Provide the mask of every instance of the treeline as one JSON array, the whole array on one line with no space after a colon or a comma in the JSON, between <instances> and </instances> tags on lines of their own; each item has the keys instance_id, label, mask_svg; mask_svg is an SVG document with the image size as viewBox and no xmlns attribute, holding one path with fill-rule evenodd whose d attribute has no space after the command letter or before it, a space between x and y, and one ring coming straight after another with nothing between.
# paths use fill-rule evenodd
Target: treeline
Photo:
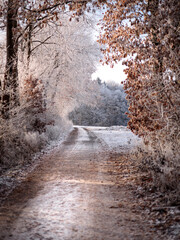
<instances>
[{"instance_id":1,"label":"treeline","mask_svg":"<svg viewBox=\"0 0 180 240\"><path fill-rule=\"evenodd\" d=\"M94 126L106 126L121 125L126 126L128 121L128 116L127 118L126 112L128 112L128 106L127 101L125 98L126 95L123 89L123 86L118 84L112 83L114 82L108 83L103 82L99 79L97 79L100 95L98 100L97 98L97 102L96 106L93 106L85 104L82 105L69 114L69 118L72 120L75 125Z\"/></svg>"}]
</instances>

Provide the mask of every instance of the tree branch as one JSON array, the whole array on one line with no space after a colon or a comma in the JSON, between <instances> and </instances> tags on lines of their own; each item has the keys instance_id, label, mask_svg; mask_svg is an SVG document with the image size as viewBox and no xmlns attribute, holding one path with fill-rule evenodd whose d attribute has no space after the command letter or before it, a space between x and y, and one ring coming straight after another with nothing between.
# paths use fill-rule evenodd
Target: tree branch
<instances>
[{"instance_id":1,"label":"tree branch","mask_svg":"<svg viewBox=\"0 0 180 240\"><path fill-rule=\"evenodd\" d=\"M52 37L51 36L47 37L44 41L38 41L41 43L39 44L32 49L31 52L31 53L37 48L42 45ZM38 42L37 40L36 42Z\"/></svg>"},{"instance_id":2,"label":"tree branch","mask_svg":"<svg viewBox=\"0 0 180 240\"><path fill-rule=\"evenodd\" d=\"M46 11L51 10L60 6L62 6L66 4L73 3L79 3L83 4L89 2L88 0L77 1L69 0L67 1L62 2L64 3L58 3L51 6L36 10L35 9L31 10L32 9L25 8L25 10L27 10L31 12L37 13L41 13Z\"/></svg>"}]
</instances>

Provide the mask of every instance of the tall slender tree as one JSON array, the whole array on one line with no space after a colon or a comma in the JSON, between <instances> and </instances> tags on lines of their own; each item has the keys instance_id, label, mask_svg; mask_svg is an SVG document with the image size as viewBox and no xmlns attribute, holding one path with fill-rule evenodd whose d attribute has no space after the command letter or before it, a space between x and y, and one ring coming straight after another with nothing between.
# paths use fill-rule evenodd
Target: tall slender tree
<instances>
[{"instance_id":1,"label":"tall slender tree","mask_svg":"<svg viewBox=\"0 0 180 240\"><path fill-rule=\"evenodd\" d=\"M5 74L3 86L2 92L3 90L2 102L3 106L2 110L2 114L7 117L7 107L9 108L10 104L14 103L17 104L18 102L17 90L18 82L18 65L17 67L18 61L18 42L17 38L18 34L17 30L18 20L18 5L16 1L14 0L8 0L7 5L7 9L6 30L6 61Z\"/></svg>"}]
</instances>

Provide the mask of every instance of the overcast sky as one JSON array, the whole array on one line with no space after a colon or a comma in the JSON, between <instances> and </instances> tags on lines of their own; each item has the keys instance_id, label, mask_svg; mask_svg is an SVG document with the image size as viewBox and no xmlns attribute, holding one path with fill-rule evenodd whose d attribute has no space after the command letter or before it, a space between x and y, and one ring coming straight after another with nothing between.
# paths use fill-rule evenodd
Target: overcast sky
<instances>
[{"instance_id":1,"label":"overcast sky","mask_svg":"<svg viewBox=\"0 0 180 240\"><path fill-rule=\"evenodd\" d=\"M120 61L119 63L114 66L114 68L112 68L108 65L101 66L103 65L101 64L99 64L95 73L93 73L92 78L93 80L99 77L102 81L108 82L109 81L113 81L120 84L120 83L126 79L126 74L122 71L125 69L125 65L124 67Z\"/></svg>"},{"instance_id":2,"label":"overcast sky","mask_svg":"<svg viewBox=\"0 0 180 240\"><path fill-rule=\"evenodd\" d=\"M126 74L122 71L126 68L124 67L126 66L122 65L122 62L117 63L119 64L114 64L116 65L112 68L108 65L104 65L104 66L100 63L98 64L96 72L92 74L92 79L94 80L98 78L98 77L103 81L107 82L109 81L113 81L117 83L122 84L120 83L126 79ZM93 40L96 41L98 40L99 34L101 27L101 25L97 25L94 32L93 33ZM96 17L98 23L99 19L103 18L103 12L105 12L105 9L97 12L95 13L97 14ZM100 57L103 58L103 55Z\"/></svg>"}]
</instances>

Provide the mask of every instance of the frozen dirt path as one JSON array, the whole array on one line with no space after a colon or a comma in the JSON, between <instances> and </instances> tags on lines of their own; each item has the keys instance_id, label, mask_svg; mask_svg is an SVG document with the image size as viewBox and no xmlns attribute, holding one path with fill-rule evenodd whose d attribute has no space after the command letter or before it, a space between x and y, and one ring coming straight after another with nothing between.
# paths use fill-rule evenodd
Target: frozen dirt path
<instances>
[{"instance_id":1,"label":"frozen dirt path","mask_svg":"<svg viewBox=\"0 0 180 240\"><path fill-rule=\"evenodd\" d=\"M21 186L14 190L0 210L0 239L25 240L96 240L155 239L152 235L150 226L143 219L139 211L132 211L134 198L130 186L124 186L122 177L122 183L117 182L117 177L112 160L114 161L112 154L108 153L108 149L105 150L101 140L99 140L93 132L85 128L75 128L67 139L61 146L45 156L34 172L26 179Z\"/></svg>"}]
</instances>

